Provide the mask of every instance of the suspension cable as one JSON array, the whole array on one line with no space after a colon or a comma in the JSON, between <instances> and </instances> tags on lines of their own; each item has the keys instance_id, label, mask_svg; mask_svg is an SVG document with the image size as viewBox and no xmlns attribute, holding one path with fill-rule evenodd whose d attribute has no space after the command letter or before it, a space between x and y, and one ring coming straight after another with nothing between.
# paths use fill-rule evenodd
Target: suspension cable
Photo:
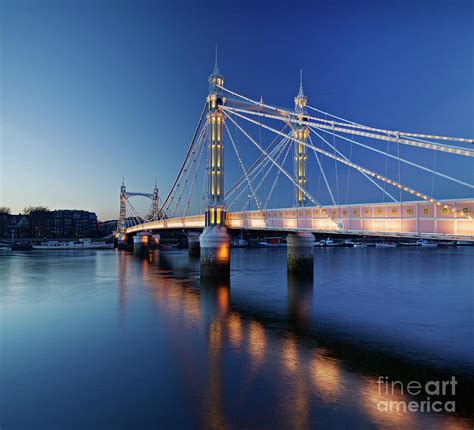
<instances>
[{"instance_id":1,"label":"suspension cable","mask_svg":"<svg viewBox=\"0 0 474 430\"><path fill-rule=\"evenodd\" d=\"M273 193L281 173L281 172L282 171L278 170L270 191L264 204L264 208L266 209L271 197ZM285 155L281 164L284 166L286 160L290 152L291 146L289 144ZM278 160L278 157L275 159ZM289 141L288 139L287 142Z\"/></svg>"},{"instance_id":2,"label":"suspension cable","mask_svg":"<svg viewBox=\"0 0 474 430\"><path fill-rule=\"evenodd\" d=\"M191 166L196 160L196 156L200 150L203 141L203 137L207 128L207 121L205 126L202 130L199 137L197 144L193 148L191 160L188 165L184 172L185 176L184 179L184 183L179 193L171 218L174 218L176 212L181 200L186 185L189 179L189 175L191 170Z\"/></svg>"},{"instance_id":3,"label":"suspension cable","mask_svg":"<svg viewBox=\"0 0 474 430\"><path fill-rule=\"evenodd\" d=\"M336 136L342 139L355 144L359 146L369 150L391 158L404 163L428 172L433 174L444 178L470 188L474 188L474 185L470 184L447 175L436 171L416 163L410 161L404 158L397 158L399 157L389 153L372 147L338 134L336 132ZM318 130L328 134L332 134L332 133L318 127L314 127Z\"/></svg>"},{"instance_id":4,"label":"suspension cable","mask_svg":"<svg viewBox=\"0 0 474 430\"><path fill-rule=\"evenodd\" d=\"M388 135L382 135L346 128L337 127L332 125L326 125L308 121L297 118L291 118L259 112L236 108L226 106L226 109L234 113L239 112L257 116L262 116L268 118L300 124L304 124L328 130L338 131L343 133L352 134L384 141L398 142L406 145L424 148L425 149L435 150L463 156L474 157L474 151L472 150L457 146L449 146L432 143L425 143L399 137L403 135L399 132L382 131ZM387 134L393 133L395 138ZM308 119L312 117L304 117ZM286 112L279 112L281 114Z\"/></svg>"},{"instance_id":5,"label":"suspension cable","mask_svg":"<svg viewBox=\"0 0 474 430\"><path fill-rule=\"evenodd\" d=\"M359 172L374 185L378 188L383 191L384 195L386 194L389 197L395 202L397 202L397 199L383 188L371 177L363 172ZM318 133L313 128L309 127L312 132L314 133L330 147L332 147L332 145L322 136ZM348 158L342 153L338 150L336 150L339 156L340 156L347 161L352 161ZM350 172L353 169L349 169Z\"/></svg>"},{"instance_id":6,"label":"suspension cable","mask_svg":"<svg viewBox=\"0 0 474 430\"><path fill-rule=\"evenodd\" d=\"M250 174L254 177L258 176L267 166L267 165L272 163L265 157L259 160L261 161L258 164ZM287 139L282 139L273 149L269 151L270 155L279 157L284 148L285 144L287 143ZM243 180L238 187L234 187L231 191L226 194L226 200L236 191L241 188L240 192L234 200L232 204L239 199L246 187L242 188L239 186L246 183ZM262 181L265 179L268 173L263 176ZM238 131L237 127L235 131ZM278 139L281 136L277 136Z\"/></svg>"},{"instance_id":7,"label":"suspension cable","mask_svg":"<svg viewBox=\"0 0 474 430\"><path fill-rule=\"evenodd\" d=\"M207 103L204 103L198 122L197 126L194 132L193 137L189 146L183 162L181 166L177 176L170 190L170 191L165 199L161 208L162 209L164 208L168 201L179 179L184 168L184 165L190 154L193 147L204 117L204 114L206 110Z\"/></svg>"},{"instance_id":8,"label":"suspension cable","mask_svg":"<svg viewBox=\"0 0 474 430\"><path fill-rule=\"evenodd\" d=\"M239 125L235 121L226 111L228 117L252 143L263 153L267 156L270 160L301 192L312 201L314 205L318 208L334 222L338 228L343 228L341 222L331 216L314 198L314 197L295 181L288 172L281 167L264 149L260 147L256 141ZM288 136L288 138L298 142L302 142L297 139L293 138L292 136ZM269 128L263 124L260 125L265 128L270 129L272 132L274 129ZM237 116L241 116L240 114L236 114ZM278 130L275 131L279 134ZM245 117L242 118L246 119Z\"/></svg>"},{"instance_id":9,"label":"suspension cable","mask_svg":"<svg viewBox=\"0 0 474 430\"><path fill-rule=\"evenodd\" d=\"M454 141L470 143L474 143L474 139L442 136L423 134L402 132L375 128L362 125L346 120L349 123L337 123L320 118L304 115L309 119L323 122L334 123L345 127L349 127L371 131L380 132L393 135L398 135L410 137L426 138L430 139L450 141ZM298 116L296 112L278 108L254 100L221 86L216 86L219 88L235 96L252 103L255 105L263 107L289 115ZM309 106L307 106L311 109L315 109Z\"/></svg>"},{"instance_id":10,"label":"suspension cable","mask_svg":"<svg viewBox=\"0 0 474 430\"><path fill-rule=\"evenodd\" d=\"M273 155L277 161L283 152L285 145L288 141L288 139L282 139L280 143L276 146L269 152L272 157ZM258 169L255 169L255 173L254 177L255 177L268 166L271 162L266 158L264 158ZM271 171L273 165L271 165L266 171L261 180L256 187L256 191L260 190L261 185L265 180ZM243 187L238 194L230 204L228 207L231 207L242 195L247 188L248 187ZM237 126L236 129L238 131Z\"/></svg>"},{"instance_id":11,"label":"suspension cable","mask_svg":"<svg viewBox=\"0 0 474 430\"><path fill-rule=\"evenodd\" d=\"M241 184L245 182L245 178L243 174L226 193L225 196L226 198L232 194L235 190L236 188L240 187ZM258 164L265 160L265 158L263 154L261 154L249 168L248 170L249 174L252 174L255 169L257 168ZM270 150L271 147L279 137L280 136L275 136L275 137L271 142L265 149L266 151ZM287 126L286 124L280 131L283 132Z\"/></svg>"},{"instance_id":12,"label":"suspension cable","mask_svg":"<svg viewBox=\"0 0 474 430\"><path fill-rule=\"evenodd\" d=\"M201 162L203 151L206 145L204 143L201 143L199 155L196 165L196 167L192 181L189 193L188 192L188 197L184 211L183 216L183 218L185 218L189 207L192 196L192 194L196 180L201 164Z\"/></svg>"},{"instance_id":13,"label":"suspension cable","mask_svg":"<svg viewBox=\"0 0 474 430\"><path fill-rule=\"evenodd\" d=\"M458 208L449 204L440 201L434 198L419 192L410 187L405 186L384 176L363 167L350 161L345 160L341 157L336 156L326 151L298 139L292 136L288 136L288 138L310 148L315 148L318 152L331 158L335 158L342 163L347 165L355 169L363 172L371 176L388 183L411 194L421 198L427 201L443 207L448 208L453 212L459 214L465 218L472 219L470 215L466 214ZM252 123L258 124L252 119L235 112L231 113ZM272 132L279 134L279 131L273 128L263 124L261 126ZM228 111L228 107L223 109Z\"/></svg>"},{"instance_id":14,"label":"suspension cable","mask_svg":"<svg viewBox=\"0 0 474 430\"><path fill-rule=\"evenodd\" d=\"M261 204L255 193L255 192L250 180L246 169L241 158L238 150L233 139L232 135L231 135L226 123L224 121L224 126L230 139L232 145L235 152L241 168L248 184L249 189L254 199L258 209L261 213L265 220L265 222L267 222L266 217L262 209Z\"/></svg>"}]
</instances>

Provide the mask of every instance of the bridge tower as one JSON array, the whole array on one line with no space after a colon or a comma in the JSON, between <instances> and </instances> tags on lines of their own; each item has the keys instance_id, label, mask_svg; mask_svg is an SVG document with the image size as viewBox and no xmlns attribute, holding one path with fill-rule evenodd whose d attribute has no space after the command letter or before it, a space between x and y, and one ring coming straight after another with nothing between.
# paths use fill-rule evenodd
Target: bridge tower
<instances>
[{"instance_id":1,"label":"bridge tower","mask_svg":"<svg viewBox=\"0 0 474 430\"><path fill-rule=\"evenodd\" d=\"M224 117L221 107L226 101L220 88L224 83L224 79L219 70L217 60L217 46L216 48L216 56L214 69L208 80L209 84L209 93L207 97L207 119L210 129L208 140L208 163L207 167L208 181L207 207L205 213L205 228L200 237L201 257L201 275L228 275L230 268L230 237L225 226L226 208L224 197L224 144L223 140L224 130Z\"/></svg>"},{"instance_id":2,"label":"bridge tower","mask_svg":"<svg viewBox=\"0 0 474 430\"><path fill-rule=\"evenodd\" d=\"M153 191L152 202L152 220L154 221L158 220L159 212L159 190L158 190L156 182L155 181L155 186Z\"/></svg>"},{"instance_id":3,"label":"bridge tower","mask_svg":"<svg viewBox=\"0 0 474 430\"><path fill-rule=\"evenodd\" d=\"M301 232L288 234L287 239L287 267L289 272L298 273L313 274L314 258L314 235L310 232ZM299 142L294 142L294 170L295 180L301 188L295 187L295 207L298 208L306 206L307 198L302 189L307 190L307 147ZM300 85L298 95L294 98L295 110L298 118L301 122L294 127L293 136L301 141L306 142L309 136L309 131L308 127L305 123L307 120L305 115L307 111L306 105L308 100L303 91L302 70L300 70Z\"/></svg>"},{"instance_id":4,"label":"bridge tower","mask_svg":"<svg viewBox=\"0 0 474 430\"><path fill-rule=\"evenodd\" d=\"M127 226L126 225L126 202L127 200L126 187L122 179L122 184L120 188L120 207L117 234L117 246L120 248L126 248L128 245L126 231Z\"/></svg>"},{"instance_id":5,"label":"bridge tower","mask_svg":"<svg viewBox=\"0 0 474 430\"><path fill-rule=\"evenodd\" d=\"M307 147L298 142L294 142L294 173L296 182L306 191L307 186ZM299 121L305 121L305 115L307 111L306 106L308 100L303 91L302 74L302 70L300 70L300 81L299 94L294 98L295 110ZM306 124L303 122L296 125L292 135L300 141L307 142L309 135L309 130ZM306 201L307 199L302 190L296 187L295 188L295 206L300 207L305 206Z\"/></svg>"}]
</instances>

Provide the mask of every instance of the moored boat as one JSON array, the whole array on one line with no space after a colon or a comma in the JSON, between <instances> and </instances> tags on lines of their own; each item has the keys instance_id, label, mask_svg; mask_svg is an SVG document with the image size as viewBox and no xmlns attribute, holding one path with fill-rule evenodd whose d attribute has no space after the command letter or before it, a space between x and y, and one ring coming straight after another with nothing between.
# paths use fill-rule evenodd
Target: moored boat
<instances>
[{"instance_id":1,"label":"moored boat","mask_svg":"<svg viewBox=\"0 0 474 430\"><path fill-rule=\"evenodd\" d=\"M376 244L375 242L375 247L378 248L390 248L398 246L394 243L386 242L377 242Z\"/></svg>"},{"instance_id":2,"label":"moored boat","mask_svg":"<svg viewBox=\"0 0 474 430\"><path fill-rule=\"evenodd\" d=\"M77 241L50 241L42 242L41 244L31 246L35 250L79 250L102 249L113 249L113 243L99 242L94 242L89 239L81 239Z\"/></svg>"},{"instance_id":3,"label":"moored boat","mask_svg":"<svg viewBox=\"0 0 474 430\"><path fill-rule=\"evenodd\" d=\"M425 240L418 240L416 243L416 245L424 247L437 247L437 245L436 243L423 239Z\"/></svg>"}]
</instances>

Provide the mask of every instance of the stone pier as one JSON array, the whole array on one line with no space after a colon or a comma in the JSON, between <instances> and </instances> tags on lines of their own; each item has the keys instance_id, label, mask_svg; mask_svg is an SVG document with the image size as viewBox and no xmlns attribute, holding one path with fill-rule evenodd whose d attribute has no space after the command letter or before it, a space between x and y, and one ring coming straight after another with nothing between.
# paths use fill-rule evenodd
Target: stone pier
<instances>
[{"instance_id":1,"label":"stone pier","mask_svg":"<svg viewBox=\"0 0 474 430\"><path fill-rule=\"evenodd\" d=\"M199 233L193 232L189 232L187 236L188 242L188 251L190 256L199 256L200 254L200 237Z\"/></svg>"},{"instance_id":2,"label":"stone pier","mask_svg":"<svg viewBox=\"0 0 474 430\"><path fill-rule=\"evenodd\" d=\"M201 270L201 276L204 277L224 278L230 276L230 236L227 231L227 227L206 227L200 236Z\"/></svg>"},{"instance_id":3,"label":"stone pier","mask_svg":"<svg viewBox=\"0 0 474 430\"><path fill-rule=\"evenodd\" d=\"M148 254L151 248L152 236L150 232L139 232L134 236L133 241L133 250L134 254L139 255L141 255Z\"/></svg>"},{"instance_id":4,"label":"stone pier","mask_svg":"<svg viewBox=\"0 0 474 430\"><path fill-rule=\"evenodd\" d=\"M123 233L119 233L117 236L117 248L120 249L128 249L129 245L127 234Z\"/></svg>"},{"instance_id":5,"label":"stone pier","mask_svg":"<svg viewBox=\"0 0 474 430\"><path fill-rule=\"evenodd\" d=\"M313 273L314 259L314 245L315 241L314 236L311 232L299 232L295 233L289 233L287 237L287 267L289 272L298 273L304 273L311 274Z\"/></svg>"}]
</instances>

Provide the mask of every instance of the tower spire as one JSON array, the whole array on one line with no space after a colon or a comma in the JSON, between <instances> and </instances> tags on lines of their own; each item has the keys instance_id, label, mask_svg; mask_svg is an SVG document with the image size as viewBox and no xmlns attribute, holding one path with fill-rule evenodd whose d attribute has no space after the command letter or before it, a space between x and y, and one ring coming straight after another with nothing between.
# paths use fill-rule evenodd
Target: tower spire
<instances>
[{"instance_id":1,"label":"tower spire","mask_svg":"<svg viewBox=\"0 0 474 430\"><path fill-rule=\"evenodd\" d=\"M300 97L304 96L303 87L303 73L301 68L300 71L300 85L299 90L298 97Z\"/></svg>"},{"instance_id":2,"label":"tower spire","mask_svg":"<svg viewBox=\"0 0 474 430\"><path fill-rule=\"evenodd\" d=\"M215 63L214 68L213 75L216 76L220 75L220 73L218 65L218 47L216 43L215 48Z\"/></svg>"}]
</instances>

